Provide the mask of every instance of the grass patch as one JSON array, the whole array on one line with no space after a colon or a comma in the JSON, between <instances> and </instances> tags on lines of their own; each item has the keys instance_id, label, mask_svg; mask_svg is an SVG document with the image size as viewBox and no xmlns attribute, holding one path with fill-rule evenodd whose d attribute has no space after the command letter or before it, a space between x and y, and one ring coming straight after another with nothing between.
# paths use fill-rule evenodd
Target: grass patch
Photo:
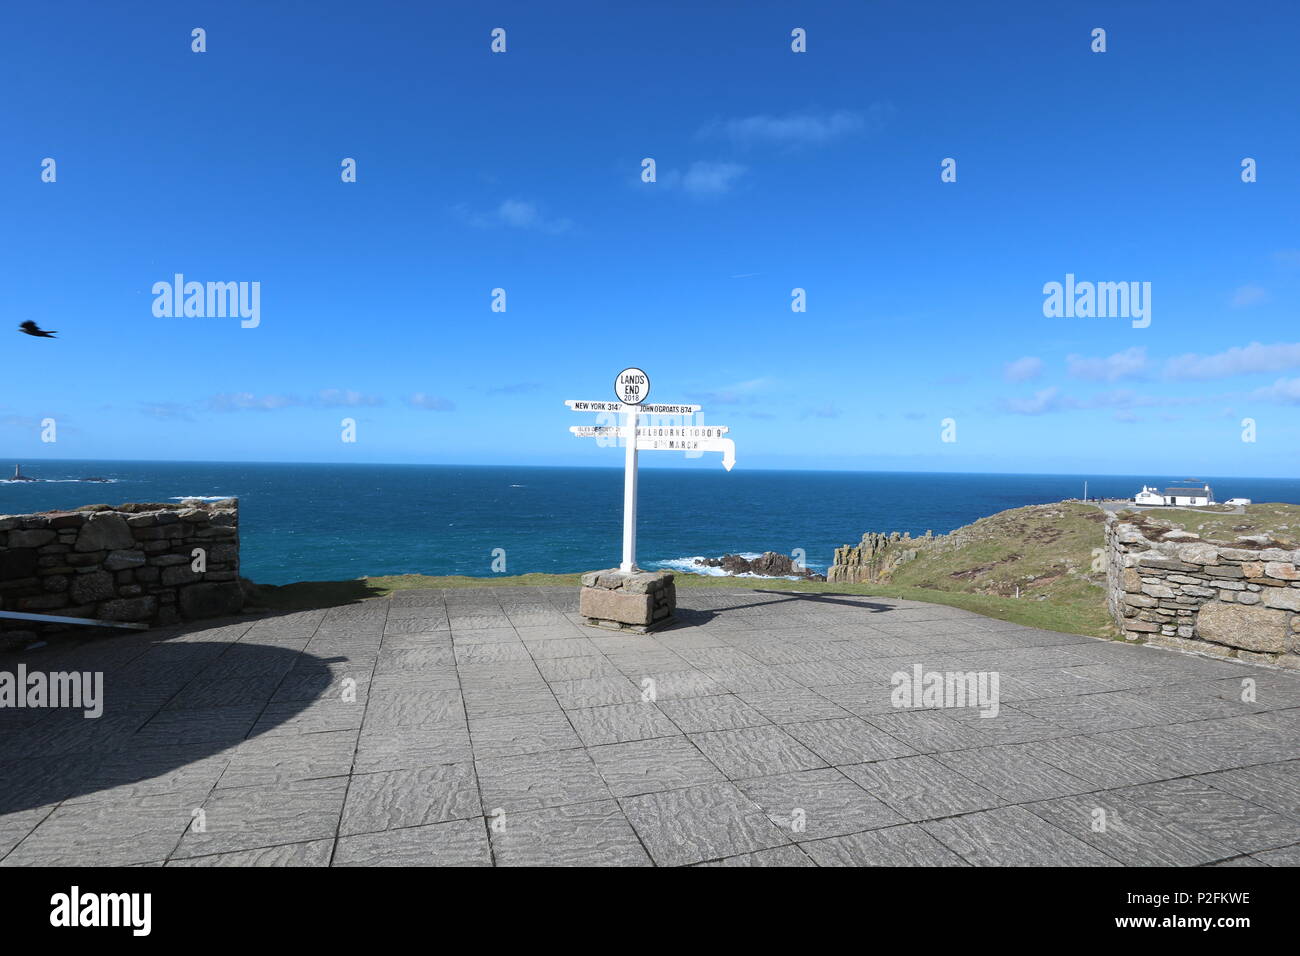
<instances>
[{"instance_id":1,"label":"grass patch","mask_svg":"<svg viewBox=\"0 0 1300 956\"><path fill-rule=\"evenodd\" d=\"M1106 606L1105 573L1093 570L1094 557L1104 545L1104 514L1096 507L1080 503L1061 503L1012 509L979 520L918 549L917 558L899 565L890 575L886 587L901 589L897 594L962 607L1002 619L1053 630L1103 637L1118 637Z\"/></svg>"},{"instance_id":2,"label":"grass patch","mask_svg":"<svg viewBox=\"0 0 1300 956\"><path fill-rule=\"evenodd\" d=\"M1300 506L1286 503L1259 503L1245 506L1245 514L1225 514L1212 511L1155 508L1138 512L1122 512L1120 517L1154 534L1159 529L1179 529L1195 534L1207 541L1223 544L1231 544L1243 538L1267 538L1276 542L1277 546L1288 549L1300 548Z\"/></svg>"},{"instance_id":3,"label":"grass patch","mask_svg":"<svg viewBox=\"0 0 1300 956\"><path fill-rule=\"evenodd\" d=\"M1089 602L1063 605L983 594L891 585L867 585L678 574L675 581L680 590L722 588L783 593L812 593L888 597L946 605L1037 628L1098 636L1111 636L1106 630L1110 622L1103 603L1098 607ZM395 591L418 588L510 587L550 585L579 587L581 574L535 574L489 577L401 575L343 581L303 582L282 586L254 585L253 606L270 610L292 611L339 606L365 600L387 597Z\"/></svg>"}]
</instances>

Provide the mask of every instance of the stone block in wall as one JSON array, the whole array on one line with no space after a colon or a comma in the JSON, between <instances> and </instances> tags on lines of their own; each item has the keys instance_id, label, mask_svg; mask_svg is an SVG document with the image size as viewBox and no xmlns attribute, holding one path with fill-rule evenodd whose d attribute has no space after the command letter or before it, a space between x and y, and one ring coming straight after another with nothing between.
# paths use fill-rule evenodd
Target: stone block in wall
<instances>
[{"instance_id":1,"label":"stone block in wall","mask_svg":"<svg viewBox=\"0 0 1300 956\"><path fill-rule=\"evenodd\" d=\"M133 541L162 542L180 540L184 533L180 525L136 528L133 533Z\"/></svg>"},{"instance_id":2,"label":"stone block in wall","mask_svg":"<svg viewBox=\"0 0 1300 956\"><path fill-rule=\"evenodd\" d=\"M1207 543L1198 543L1181 546L1178 550L1178 559L1185 563L1199 565L1212 565L1218 563L1219 553L1218 547Z\"/></svg>"},{"instance_id":3,"label":"stone block in wall","mask_svg":"<svg viewBox=\"0 0 1300 956\"><path fill-rule=\"evenodd\" d=\"M182 585L197 582L204 576L200 573L193 571L189 563L161 568L161 585L165 587Z\"/></svg>"},{"instance_id":4,"label":"stone block in wall","mask_svg":"<svg viewBox=\"0 0 1300 956\"><path fill-rule=\"evenodd\" d=\"M1146 640L1150 644L1177 650L1221 657L1234 657L1238 652L1230 647L1172 635L1157 634L1151 636Z\"/></svg>"},{"instance_id":5,"label":"stone block in wall","mask_svg":"<svg viewBox=\"0 0 1300 956\"><path fill-rule=\"evenodd\" d=\"M1159 625L1150 622L1129 620L1124 622L1123 626L1125 630L1149 633L1159 632Z\"/></svg>"},{"instance_id":6,"label":"stone block in wall","mask_svg":"<svg viewBox=\"0 0 1300 956\"><path fill-rule=\"evenodd\" d=\"M95 552L131 548L134 542L131 532L123 515L110 512L98 512L89 515L78 533L74 549L79 552Z\"/></svg>"},{"instance_id":7,"label":"stone block in wall","mask_svg":"<svg viewBox=\"0 0 1300 956\"><path fill-rule=\"evenodd\" d=\"M55 541L56 532L45 529L37 529L33 530L21 530L11 531L8 536L8 548L38 548Z\"/></svg>"},{"instance_id":8,"label":"stone block in wall","mask_svg":"<svg viewBox=\"0 0 1300 956\"><path fill-rule=\"evenodd\" d=\"M1138 564L1144 572L1149 568L1153 568L1170 571L1180 571L1184 572L1201 570L1199 566L1171 559L1157 552L1147 552L1138 556Z\"/></svg>"},{"instance_id":9,"label":"stone block in wall","mask_svg":"<svg viewBox=\"0 0 1300 956\"><path fill-rule=\"evenodd\" d=\"M1287 588L1282 590L1271 589L1262 593L1264 606L1270 608L1294 611L1300 611L1300 589Z\"/></svg>"},{"instance_id":10,"label":"stone block in wall","mask_svg":"<svg viewBox=\"0 0 1300 956\"><path fill-rule=\"evenodd\" d=\"M1289 581L1300 581L1300 573L1294 564L1287 562L1267 562L1264 566L1264 574L1269 577Z\"/></svg>"},{"instance_id":11,"label":"stone block in wall","mask_svg":"<svg viewBox=\"0 0 1300 956\"><path fill-rule=\"evenodd\" d=\"M108 571L118 571L143 566L146 562L146 558L142 550L116 550L108 553L103 564L104 569Z\"/></svg>"},{"instance_id":12,"label":"stone block in wall","mask_svg":"<svg viewBox=\"0 0 1300 956\"><path fill-rule=\"evenodd\" d=\"M1196 619L1196 633L1203 640L1252 651L1276 654L1285 651L1287 634L1287 615L1282 611L1265 607L1215 602L1208 602L1202 605Z\"/></svg>"},{"instance_id":13,"label":"stone block in wall","mask_svg":"<svg viewBox=\"0 0 1300 956\"><path fill-rule=\"evenodd\" d=\"M89 604L115 597L115 583L111 573L92 569L90 573L80 574L73 578L70 588L70 594L74 602L78 604Z\"/></svg>"},{"instance_id":14,"label":"stone block in wall","mask_svg":"<svg viewBox=\"0 0 1300 956\"><path fill-rule=\"evenodd\" d=\"M1207 566L1203 569L1203 573L1215 578L1221 578L1238 579L1246 576L1240 567L1231 565L1216 565L1214 566Z\"/></svg>"},{"instance_id":15,"label":"stone block in wall","mask_svg":"<svg viewBox=\"0 0 1300 956\"><path fill-rule=\"evenodd\" d=\"M95 616L105 620L129 622L143 622L152 620L158 606L157 598L152 596L121 598L103 602L96 609Z\"/></svg>"}]
</instances>

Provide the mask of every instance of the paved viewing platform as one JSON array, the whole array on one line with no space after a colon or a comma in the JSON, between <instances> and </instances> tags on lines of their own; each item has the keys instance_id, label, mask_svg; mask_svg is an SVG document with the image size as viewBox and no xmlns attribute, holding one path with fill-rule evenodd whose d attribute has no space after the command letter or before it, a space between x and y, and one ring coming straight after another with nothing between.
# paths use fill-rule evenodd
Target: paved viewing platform
<instances>
[{"instance_id":1,"label":"paved viewing platform","mask_svg":"<svg viewBox=\"0 0 1300 956\"><path fill-rule=\"evenodd\" d=\"M0 709L0 865L1018 865L1300 865L1300 674L1023 627L947 607L858 595L682 588L675 626L646 636L582 627L576 586L397 591L390 597L327 610L266 615L130 634L69 634L38 649L0 654L0 671L103 671L105 704L98 720L67 709ZM979 708L909 709L893 706L891 675L922 671L997 673L997 716L981 717Z\"/></svg>"}]
</instances>

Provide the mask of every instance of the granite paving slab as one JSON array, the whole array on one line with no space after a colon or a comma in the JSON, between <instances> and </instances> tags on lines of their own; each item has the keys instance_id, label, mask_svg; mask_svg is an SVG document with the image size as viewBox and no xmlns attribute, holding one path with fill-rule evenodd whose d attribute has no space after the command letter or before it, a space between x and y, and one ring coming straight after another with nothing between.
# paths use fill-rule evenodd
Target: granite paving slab
<instances>
[{"instance_id":1,"label":"granite paving slab","mask_svg":"<svg viewBox=\"0 0 1300 956\"><path fill-rule=\"evenodd\" d=\"M0 652L0 670L102 670L105 713L91 720L72 710L0 710L0 865L364 866L369 865L595 865L824 866L965 865L1294 866L1300 858L1300 674L1026 627L919 602L859 595L680 588L678 624L645 636L584 627L574 587L484 587L404 591L343 607L168 627L143 634L69 635L38 648ZM975 708L903 708L893 701L893 675L923 669L1000 674L998 716L984 719Z\"/></svg>"}]
</instances>

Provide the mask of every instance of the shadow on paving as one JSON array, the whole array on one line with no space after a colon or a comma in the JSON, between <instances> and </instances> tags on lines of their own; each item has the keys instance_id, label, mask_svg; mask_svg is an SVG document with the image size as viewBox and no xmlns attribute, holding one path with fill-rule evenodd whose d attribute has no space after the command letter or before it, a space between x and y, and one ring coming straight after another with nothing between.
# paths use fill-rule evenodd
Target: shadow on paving
<instances>
[{"instance_id":1,"label":"shadow on paving","mask_svg":"<svg viewBox=\"0 0 1300 956\"><path fill-rule=\"evenodd\" d=\"M867 613L879 613L897 610L895 606L870 602L855 594L763 591L754 592L754 596L780 595L766 600L757 600L741 604L729 605L719 608L688 608L679 604L674 613L674 623L664 630L670 630L675 627L698 626L718 618L725 618L729 612L767 606L785 604L792 602L841 605L854 608Z\"/></svg>"},{"instance_id":2,"label":"shadow on paving","mask_svg":"<svg viewBox=\"0 0 1300 956\"><path fill-rule=\"evenodd\" d=\"M259 736L287 722L309 707L335 681L328 660L284 647L224 641L160 641L146 644L129 637L44 648L52 653L17 652L0 656L0 670L16 675L21 663L29 674L102 672L102 715L88 719L83 707L0 709L0 815L84 798L121 788L98 799L137 797L141 791L160 794L213 785L225 764L208 760L251 737ZM277 689L290 681L295 692L280 696Z\"/></svg>"}]
</instances>

